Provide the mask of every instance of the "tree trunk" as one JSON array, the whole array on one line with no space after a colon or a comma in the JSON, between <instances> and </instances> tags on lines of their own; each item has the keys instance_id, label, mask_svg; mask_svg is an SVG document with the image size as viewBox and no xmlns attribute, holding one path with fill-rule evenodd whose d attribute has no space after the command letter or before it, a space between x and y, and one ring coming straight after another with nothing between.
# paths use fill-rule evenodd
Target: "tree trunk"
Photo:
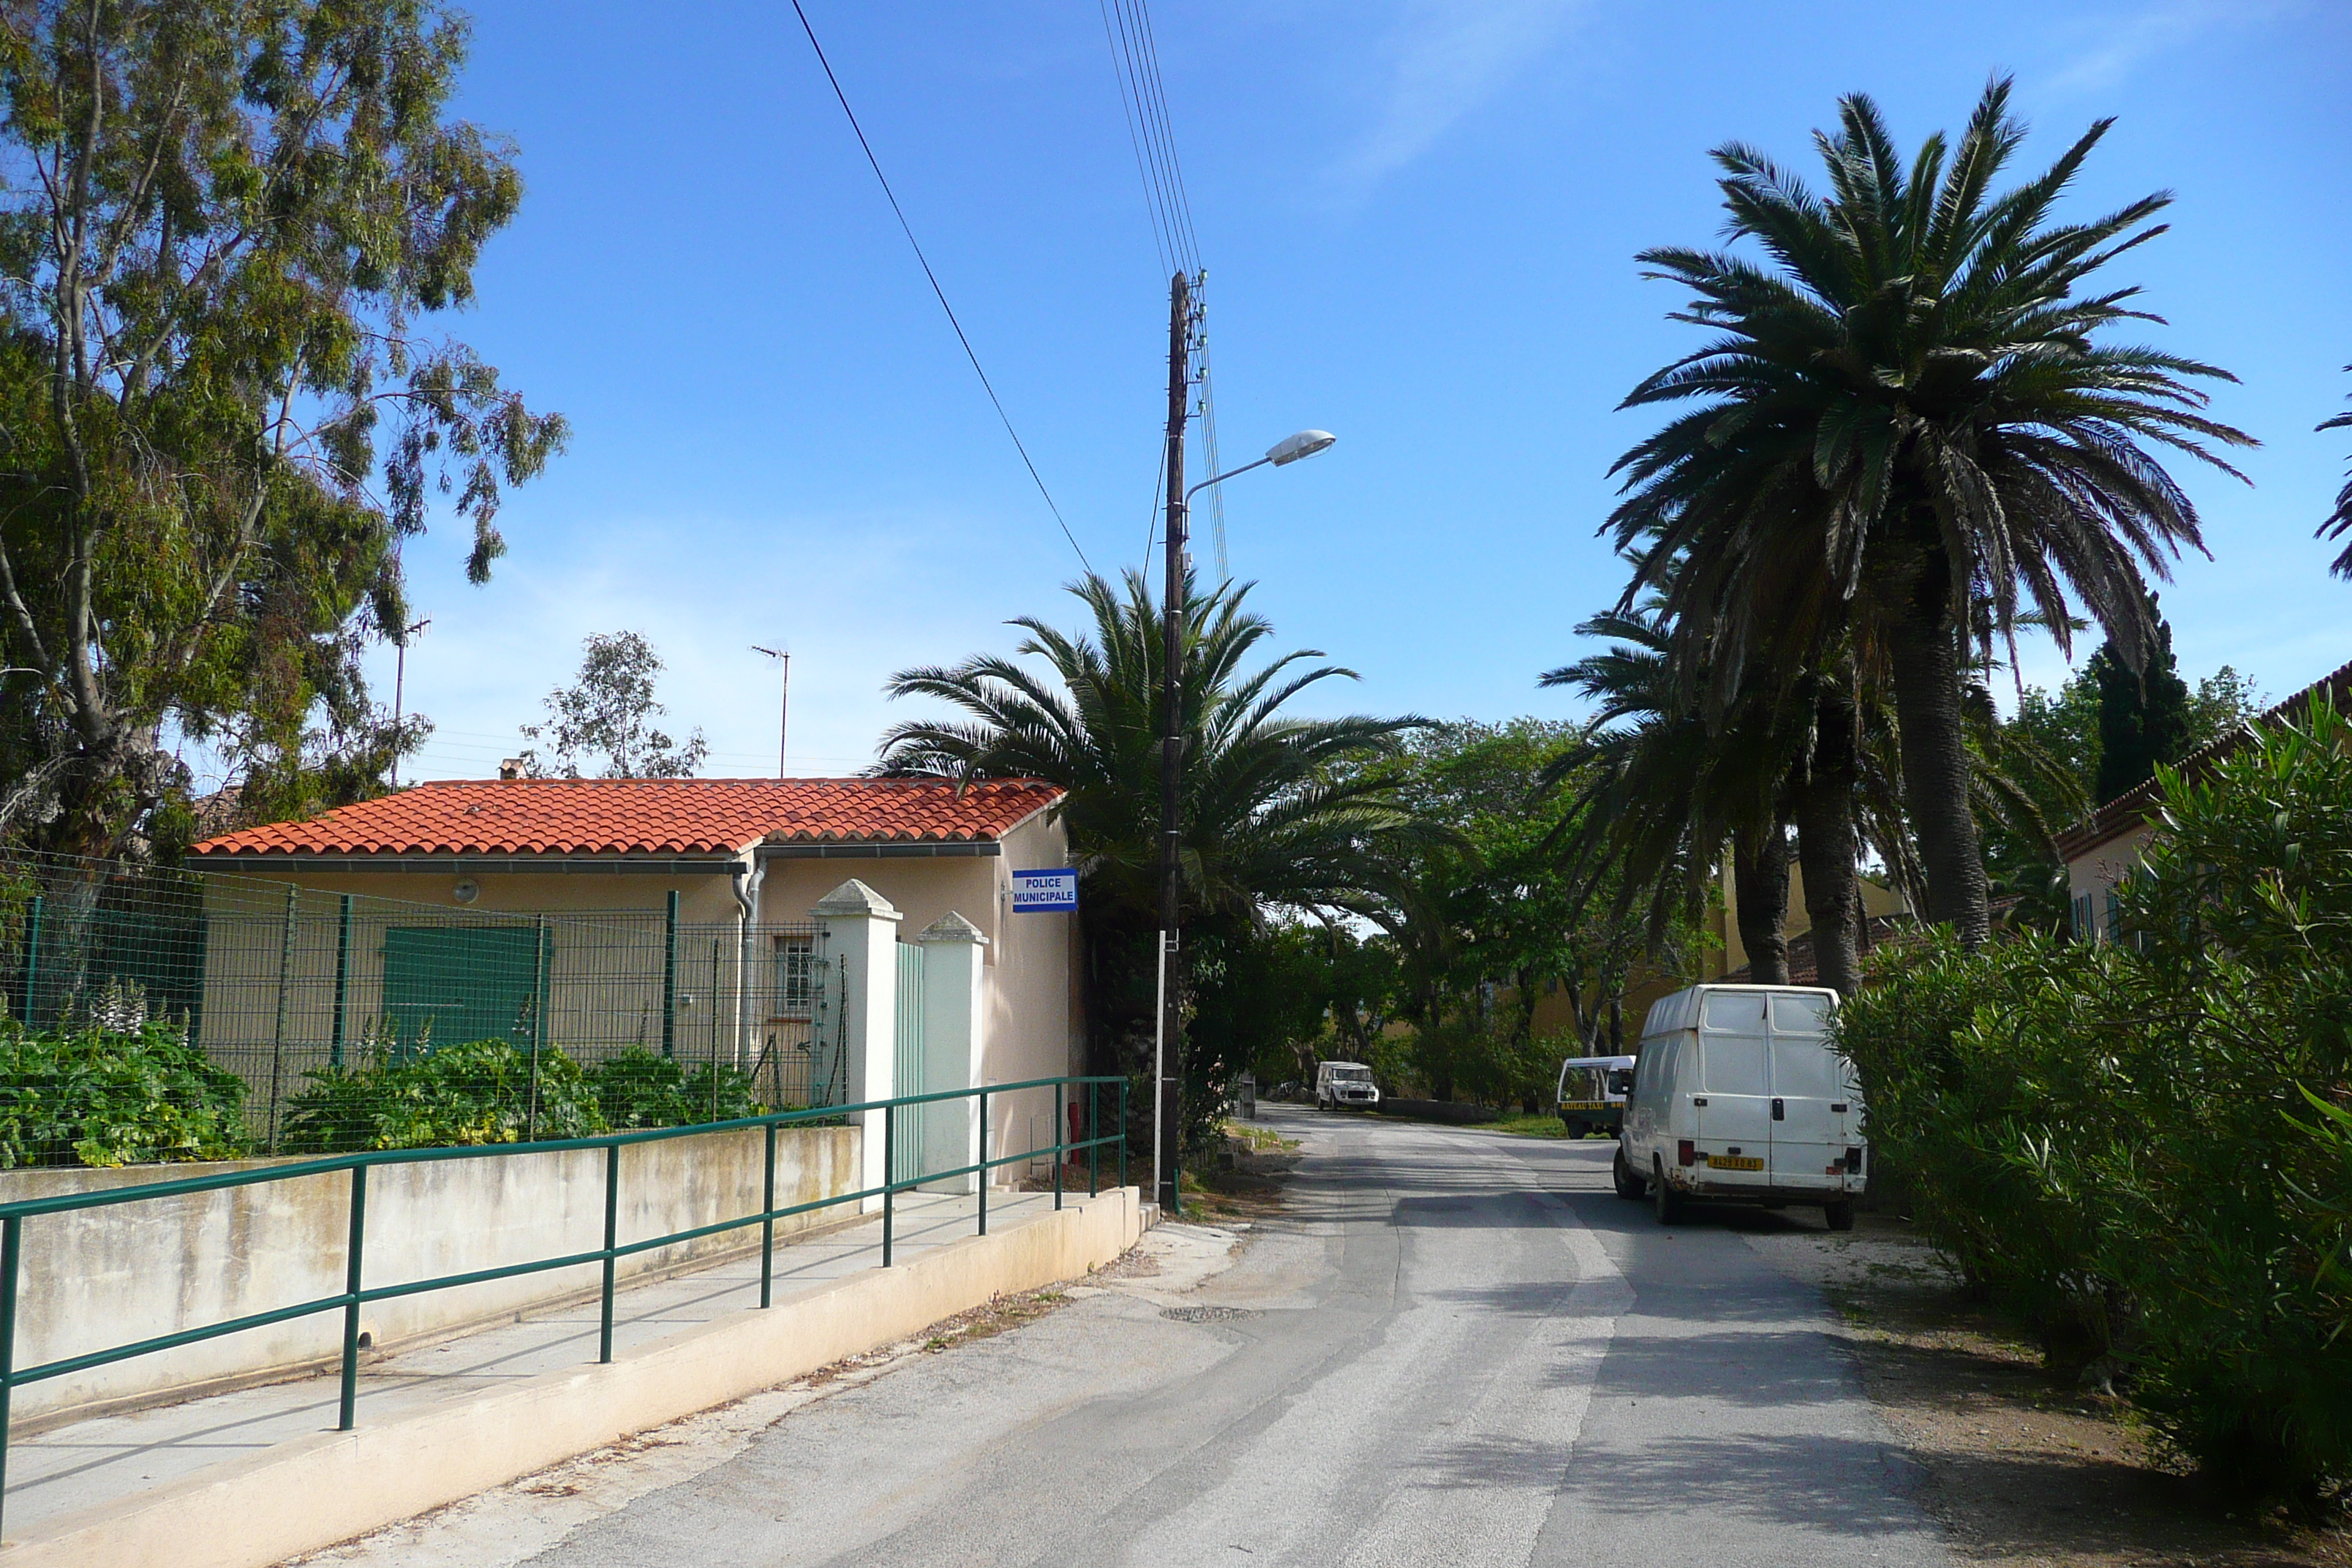
<instances>
[{"instance_id":1,"label":"tree trunk","mask_svg":"<svg viewBox=\"0 0 2352 1568\"><path fill-rule=\"evenodd\" d=\"M1859 845L1853 805L1855 784L1854 714L1850 698L1840 692L1823 697L1817 705L1815 739L1809 772L1797 791L1798 849L1819 984L1835 989L1843 996L1852 996L1860 985L1857 952Z\"/></svg>"},{"instance_id":2,"label":"tree trunk","mask_svg":"<svg viewBox=\"0 0 2352 1568\"><path fill-rule=\"evenodd\" d=\"M1990 933L1990 894L1977 826L1969 805L1969 771L1963 723L1957 639L1932 573L1889 629L1888 650L1900 740L1900 760L1906 811L1918 845L1927 889L1927 920L1949 924L1966 947L1979 947Z\"/></svg>"},{"instance_id":3,"label":"tree trunk","mask_svg":"<svg viewBox=\"0 0 2352 1568\"><path fill-rule=\"evenodd\" d=\"M1733 848L1737 925L1755 984L1788 984L1788 969L1785 922L1789 900L1790 849L1785 826L1776 819L1768 828L1745 828L1735 834Z\"/></svg>"}]
</instances>

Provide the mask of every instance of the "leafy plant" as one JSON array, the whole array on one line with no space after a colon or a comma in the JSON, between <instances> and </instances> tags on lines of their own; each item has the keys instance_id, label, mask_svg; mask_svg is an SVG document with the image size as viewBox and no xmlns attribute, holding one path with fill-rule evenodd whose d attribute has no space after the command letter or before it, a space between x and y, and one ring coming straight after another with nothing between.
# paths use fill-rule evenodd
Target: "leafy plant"
<instances>
[{"instance_id":1,"label":"leafy plant","mask_svg":"<svg viewBox=\"0 0 2352 1568\"><path fill-rule=\"evenodd\" d=\"M741 1119L758 1114L764 1109L755 1101L751 1076L729 1064L703 1063L689 1071L677 1062L641 1047L632 1047L586 1068L586 1077L606 1126L614 1131Z\"/></svg>"},{"instance_id":2,"label":"leafy plant","mask_svg":"<svg viewBox=\"0 0 2352 1568\"><path fill-rule=\"evenodd\" d=\"M2166 769L2159 834L2120 896L2126 941L2091 947L2032 937L1970 955L1942 935L1890 952L1839 1020L1841 1040L1865 1077L1874 1145L1916 1181L1927 1230L1991 1296L2041 1326L2056 1359L2112 1358L2126 1394L2169 1444L2233 1488L2311 1499L2352 1486L2352 721L2316 703L2300 721L2263 733L2192 781Z\"/></svg>"},{"instance_id":3,"label":"leafy plant","mask_svg":"<svg viewBox=\"0 0 2352 1568\"><path fill-rule=\"evenodd\" d=\"M72 1163L108 1167L151 1161L234 1158L248 1151L242 1112L246 1086L236 1074L213 1065L173 1027L154 1022L129 1033L93 1026L62 1033L30 1033L0 1020L0 1168Z\"/></svg>"},{"instance_id":4,"label":"leafy plant","mask_svg":"<svg viewBox=\"0 0 2352 1568\"><path fill-rule=\"evenodd\" d=\"M541 1049L536 1058L499 1037L439 1047L402 1060L380 1052L355 1067L311 1070L305 1089L289 1098L281 1146L289 1152L318 1152L480 1144L578 1138L608 1131L595 1088L577 1062L557 1047Z\"/></svg>"}]
</instances>

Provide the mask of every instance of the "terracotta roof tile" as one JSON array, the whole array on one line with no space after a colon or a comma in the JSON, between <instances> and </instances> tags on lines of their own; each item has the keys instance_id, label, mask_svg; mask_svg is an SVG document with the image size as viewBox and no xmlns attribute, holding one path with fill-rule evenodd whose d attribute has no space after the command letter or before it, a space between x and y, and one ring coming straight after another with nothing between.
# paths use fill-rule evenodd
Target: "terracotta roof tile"
<instances>
[{"instance_id":1,"label":"terracotta roof tile","mask_svg":"<svg viewBox=\"0 0 2352 1568\"><path fill-rule=\"evenodd\" d=\"M1064 795L1059 787L1031 780L994 781L966 787L932 781L859 779L522 780L426 783L304 821L278 823L212 837L194 847L197 856L247 859L282 854L643 855L735 854L761 842L965 842L992 839Z\"/></svg>"}]
</instances>

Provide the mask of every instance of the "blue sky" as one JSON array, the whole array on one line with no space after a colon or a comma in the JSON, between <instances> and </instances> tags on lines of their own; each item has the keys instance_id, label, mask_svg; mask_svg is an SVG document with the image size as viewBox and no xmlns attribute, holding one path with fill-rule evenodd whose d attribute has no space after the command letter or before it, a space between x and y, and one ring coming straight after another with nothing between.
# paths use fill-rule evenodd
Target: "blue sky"
<instances>
[{"instance_id":1,"label":"blue sky","mask_svg":"<svg viewBox=\"0 0 2352 1568\"><path fill-rule=\"evenodd\" d=\"M2216 412L2263 438L2244 484L2186 469L2215 558L2185 560L2163 599L2189 675L2230 661L2279 695L2352 658L2352 594L2310 534L2340 482L2352 439L2312 431L2352 393L2350 9L2335 0L1630 5L1586 0L1160 0L1154 14L1167 93L1205 263L1222 437L1229 462L1306 425L1339 434L1332 452L1229 487L1229 560L1288 645L1320 647L1363 676L1334 706L1488 718L1573 710L1534 679L1580 650L1570 628L1621 586L1595 528L1612 502L1606 468L1649 424L1613 406L1639 376L1690 345L1669 288L1637 278L1637 248L1716 237L1708 148L1738 137L1799 162L1843 90L1874 93L1906 144L1962 120L1991 71L2014 72L2036 169L2095 117L2119 119L2074 198L2081 216L2167 186L2175 230L2118 268L2170 321L2151 341L2235 371ZM747 646L784 639L793 651L793 772L851 772L901 710L879 692L891 669L1010 646L1009 616L1069 616L1060 587L1079 567L962 360L786 6L498 4L479 5L462 113L516 139L529 191L519 220L487 253L475 307L446 324L576 431L571 452L504 510L510 551L487 589L462 581L463 530L444 525L409 552L413 595L434 624L409 656L407 700L440 726L414 777L487 774L593 631L642 630L667 658L672 716L709 733L714 774L773 771L774 674ZM1086 552L1100 570L1135 563L1144 546L1163 408L1165 291L1096 0L1014 0L986 6L807 0L811 16L975 345ZM2043 648L2028 679L2063 673Z\"/></svg>"}]
</instances>

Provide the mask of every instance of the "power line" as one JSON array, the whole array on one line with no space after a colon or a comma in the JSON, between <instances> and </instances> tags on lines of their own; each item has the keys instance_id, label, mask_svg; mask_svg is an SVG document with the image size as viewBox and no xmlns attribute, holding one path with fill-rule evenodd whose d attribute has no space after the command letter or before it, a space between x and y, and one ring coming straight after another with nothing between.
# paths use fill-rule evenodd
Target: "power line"
<instances>
[{"instance_id":1,"label":"power line","mask_svg":"<svg viewBox=\"0 0 2352 1568\"><path fill-rule=\"evenodd\" d=\"M1040 493L1087 573L1092 574L1091 565L1035 467L947 298L895 195L799 0L793 0L794 11L843 110L933 291L977 375Z\"/></svg>"},{"instance_id":2,"label":"power line","mask_svg":"<svg viewBox=\"0 0 2352 1568\"><path fill-rule=\"evenodd\" d=\"M1155 240L1164 270L1181 270L1192 276L1197 313L1205 279L1197 236L1181 173L1148 0L1097 0ZM1204 476L1221 471L1213 378L1207 339L1197 314L1191 346L1197 358L1198 411ZM1211 489L1208 502L1218 577L1229 576L1226 528L1222 489ZM1147 572L1151 549L1148 536L1145 556Z\"/></svg>"}]
</instances>

